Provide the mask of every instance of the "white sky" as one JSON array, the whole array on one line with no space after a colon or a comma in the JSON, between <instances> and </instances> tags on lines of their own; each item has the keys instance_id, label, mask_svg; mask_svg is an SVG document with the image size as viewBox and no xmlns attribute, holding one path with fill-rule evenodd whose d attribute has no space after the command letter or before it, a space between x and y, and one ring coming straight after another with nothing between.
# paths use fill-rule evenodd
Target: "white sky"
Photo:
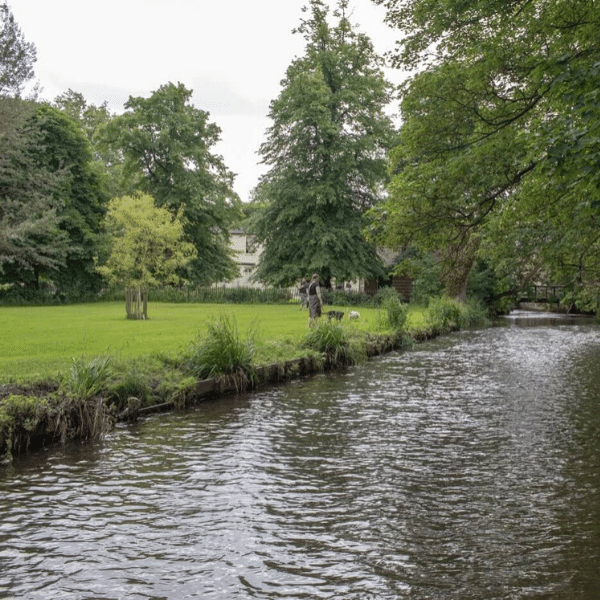
<instances>
[{"instance_id":1,"label":"white sky","mask_svg":"<svg viewBox=\"0 0 600 600\"><path fill-rule=\"evenodd\" d=\"M82 93L88 102L97 105L107 101L111 112L122 112L124 103L130 95L147 97L162 84L180 82L194 91L192 102L196 107L210 112L210 120L222 129L221 142L212 150L222 155L228 168L236 174L234 187L243 201L248 201L250 192L265 171L257 152L270 121L267 117L270 102L280 94L280 83L291 61L304 53L304 38L291 32L299 23L307 0L8 0L8 4L27 41L36 44L38 60L35 64L35 75L42 88L41 98L52 100L69 89ZM383 24L384 11L369 0L353 0L351 22L370 36L378 53L382 54L394 46L396 33ZM385 75L395 83L400 81L401 73L388 70Z\"/></svg>"}]
</instances>

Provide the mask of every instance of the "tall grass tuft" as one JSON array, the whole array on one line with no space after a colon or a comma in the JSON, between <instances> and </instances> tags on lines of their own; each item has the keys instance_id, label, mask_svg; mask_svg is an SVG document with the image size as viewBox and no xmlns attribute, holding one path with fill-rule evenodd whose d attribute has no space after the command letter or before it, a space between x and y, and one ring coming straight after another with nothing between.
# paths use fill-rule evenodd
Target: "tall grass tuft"
<instances>
[{"instance_id":1,"label":"tall grass tuft","mask_svg":"<svg viewBox=\"0 0 600 600\"><path fill-rule=\"evenodd\" d=\"M73 363L71 367L62 378L61 387L62 391L71 397L86 400L98 394L105 386L112 373L111 356L95 357L91 362L87 362L83 359L73 359Z\"/></svg>"},{"instance_id":2,"label":"tall grass tuft","mask_svg":"<svg viewBox=\"0 0 600 600\"><path fill-rule=\"evenodd\" d=\"M83 359L74 359L71 368L62 376L60 390L64 394L64 398L59 402L52 412L51 418L54 423L53 428L56 436L61 438L63 443L68 439L99 439L111 429L112 419L104 399L100 394L107 386L112 373L111 356L99 356L88 362Z\"/></svg>"},{"instance_id":3,"label":"tall grass tuft","mask_svg":"<svg viewBox=\"0 0 600 600\"><path fill-rule=\"evenodd\" d=\"M150 381L150 375L141 368L136 361L125 367L115 378L115 380L110 386L108 391L110 399L118 410L122 410L130 403L130 399L135 398L139 400L141 406L147 405L150 401L152 391Z\"/></svg>"},{"instance_id":4,"label":"tall grass tuft","mask_svg":"<svg viewBox=\"0 0 600 600\"><path fill-rule=\"evenodd\" d=\"M213 377L233 377L236 385L245 388L254 379L255 373L254 365L256 326L251 326L244 339L240 336L235 317L222 313L219 318L207 324L207 332L191 345L183 363L184 369L199 379L205 379Z\"/></svg>"},{"instance_id":5,"label":"tall grass tuft","mask_svg":"<svg viewBox=\"0 0 600 600\"><path fill-rule=\"evenodd\" d=\"M302 346L324 354L329 363L334 366L341 365L349 365L358 364L365 361L367 356L365 342L357 337L353 336L353 332L349 328L334 320L321 320L313 327L309 331L302 342Z\"/></svg>"}]
</instances>

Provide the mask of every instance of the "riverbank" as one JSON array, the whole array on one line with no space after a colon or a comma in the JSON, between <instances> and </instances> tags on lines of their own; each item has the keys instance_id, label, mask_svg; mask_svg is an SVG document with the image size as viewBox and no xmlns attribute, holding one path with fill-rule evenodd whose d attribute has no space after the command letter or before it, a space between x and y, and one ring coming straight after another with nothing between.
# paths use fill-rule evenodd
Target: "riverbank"
<instances>
[{"instance_id":1,"label":"riverbank","mask_svg":"<svg viewBox=\"0 0 600 600\"><path fill-rule=\"evenodd\" d=\"M439 298L426 308L404 306L396 317L384 308L354 322L322 321L318 328L306 333L306 312L302 317L304 336L292 339L261 340L270 351L255 352L250 363L230 370L219 368L211 377L197 377L189 367L189 353L186 349L176 353L121 359L99 356L89 360L73 360L70 369L55 376L32 382L23 379L0 385L0 454L7 458L52 443L99 438L110 430L115 422L135 419L148 413L188 407L210 398L264 386L359 362L372 356L407 346L416 341L433 337L481 320L482 312ZM276 360L269 361L268 356L277 356Z\"/></svg>"}]
</instances>

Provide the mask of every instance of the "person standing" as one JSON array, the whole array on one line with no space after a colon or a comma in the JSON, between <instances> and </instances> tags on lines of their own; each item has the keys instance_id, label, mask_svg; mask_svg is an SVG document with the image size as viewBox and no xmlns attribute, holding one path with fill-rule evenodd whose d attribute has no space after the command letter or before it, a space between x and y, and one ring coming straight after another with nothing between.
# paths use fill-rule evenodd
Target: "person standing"
<instances>
[{"instance_id":1,"label":"person standing","mask_svg":"<svg viewBox=\"0 0 600 600\"><path fill-rule=\"evenodd\" d=\"M308 282L305 277L303 278L300 285L299 290L300 301L301 303L300 310L303 310L304 308L308 308L307 292Z\"/></svg>"},{"instance_id":2,"label":"person standing","mask_svg":"<svg viewBox=\"0 0 600 600\"><path fill-rule=\"evenodd\" d=\"M323 298L319 283L319 275L315 273L312 277L307 289L309 312L309 325L311 321L320 317L322 313Z\"/></svg>"}]
</instances>

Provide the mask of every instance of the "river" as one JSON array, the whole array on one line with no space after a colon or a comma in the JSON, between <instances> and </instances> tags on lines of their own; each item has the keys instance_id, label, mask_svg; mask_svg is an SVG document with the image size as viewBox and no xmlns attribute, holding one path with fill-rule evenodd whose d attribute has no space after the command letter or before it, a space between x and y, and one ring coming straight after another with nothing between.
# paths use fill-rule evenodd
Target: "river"
<instances>
[{"instance_id":1,"label":"river","mask_svg":"<svg viewBox=\"0 0 600 600\"><path fill-rule=\"evenodd\" d=\"M600 328L592 324L547 324L506 319L500 327L455 333L341 372L321 375L263 391L210 402L188 412L159 415L117 429L101 443L72 445L36 452L0 469L0 598L39 599L185 599L518 599L595 600L600 597Z\"/></svg>"}]
</instances>

